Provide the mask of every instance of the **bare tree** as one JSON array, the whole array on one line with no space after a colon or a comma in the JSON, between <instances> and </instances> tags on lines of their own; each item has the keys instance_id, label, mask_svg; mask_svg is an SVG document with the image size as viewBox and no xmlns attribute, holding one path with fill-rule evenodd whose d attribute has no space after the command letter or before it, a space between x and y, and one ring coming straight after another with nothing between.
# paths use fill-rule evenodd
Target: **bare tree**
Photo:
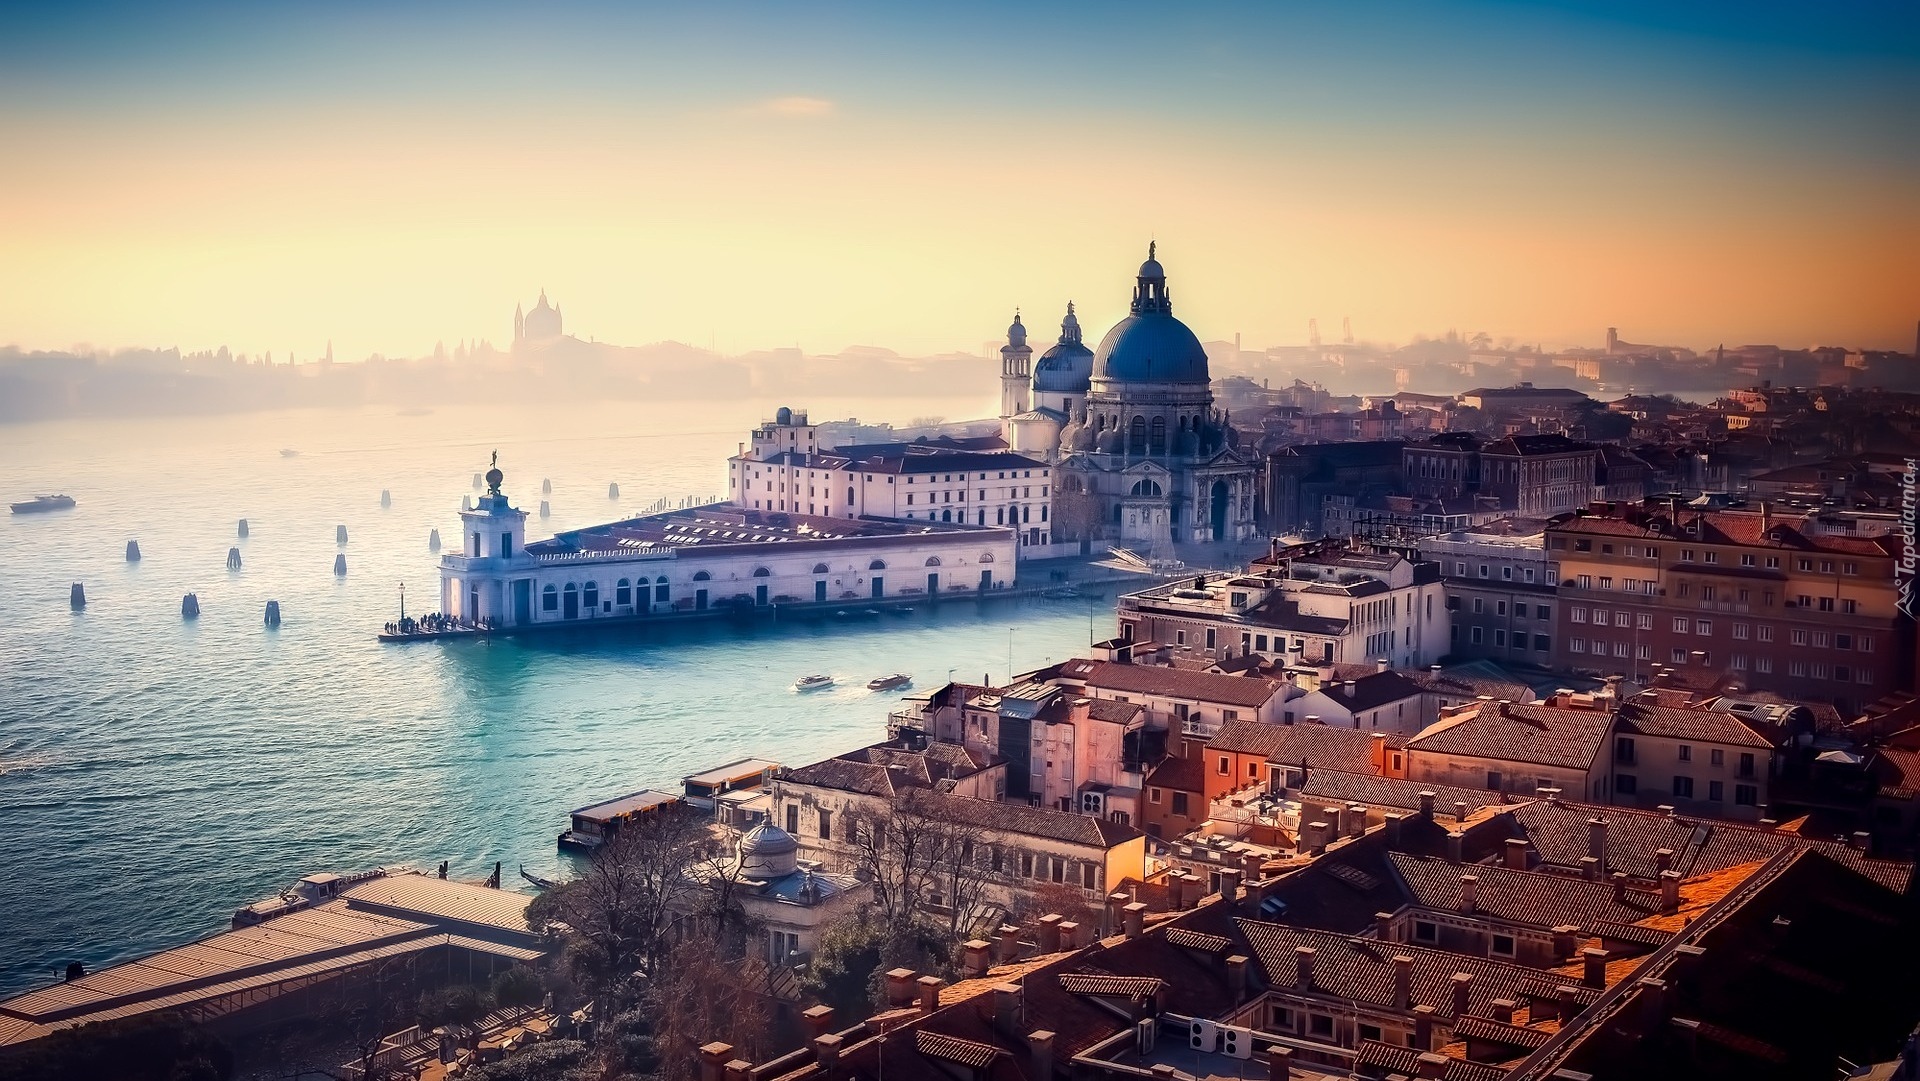
<instances>
[{"instance_id":1,"label":"bare tree","mask_svg":"<svg viewBox=\"0 0 1920 1081\"><path fill-rule=\"evenodd\" d=\"M953 937L966 927L982 900L990 874L991 837L986 830L956 812L956 797L910 788L879 807L859 809L850 815L845 869L870 883L875 912L889 929L904 929L934 896L948 909L944 930Z\"/></svg>"},{"instance_id":2,"label":"bare tree","mask_svg":"<svg viewBox=\"0 0 1920 1081\"><path fill-rule=\"evenodd\" d=\"M698 816L682 809L667 808L628 821L601 847L583 876L543 896L530 916L542 923L563 923L569 930L567 960L583 986L604 1008L624 1006L636 998L642 981L659 973L674 922L699 906L695 892L704 888L690 871L712 855L713 839Z\"/></svg>"}]
</instances>

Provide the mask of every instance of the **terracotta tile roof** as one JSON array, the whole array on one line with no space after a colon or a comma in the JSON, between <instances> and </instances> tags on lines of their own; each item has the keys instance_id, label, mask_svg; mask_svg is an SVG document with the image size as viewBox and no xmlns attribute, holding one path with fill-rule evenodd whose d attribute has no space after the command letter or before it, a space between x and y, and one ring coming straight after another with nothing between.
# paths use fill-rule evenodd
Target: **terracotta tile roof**
<instances>
[{"instance_id":1,"label":"terracotta tile roof","mask_svg":"<svg viewBox=\"0 0 1920 1081\"><path fill-rule=\"evenodd\" d=\"M1494 702L1433 725L1407 741L1407 750L1585 770L1592 768L1606 740L1612 722L1609 713Z\"/></svg>"},{"instance_id":2,"label":"terracotta tile roof","mask_svg":"<svg viewBox=\"0 0 1920 1081\"><path fill-rule=\"evenodd\" d=\"M1449 817L1454 813L1456 803L1466 802L1470 815L1484 807L1501 805L1505 802L1501 793L1370 775L1326 768L1310 769L1307 780L1299 789L1300 800L1310 804L1318 802L1339 803L1357 802L1373 808L1413 811L1419 810L1421 792L1434 792L1436 813Z\"/></svg>"},{"instance_id":3,"label":"terracotta tile roof","mask_svg":"<svg viewBox=\"0 0 1920 1081\"><path fill-rule=\"evenodd\" d=\"M1313 991L1334 997L1384 1007L1392 1005L1395 955L1413 958L1411 998L1415 1003L1435 1006L1438 1018L1452 1019L1452 975L1463 972L1472 976L1467 1013L1487 1015L1495 999L1520 999L1524 982L1540 978L1536 969L1399 942L1385 942L1308 929L1242 919L1235 921L1255 952L1271 986L1296 987L1297 947L1314 948Z\"/></svg>"},{"instance_id":4,"label":"terracotta tile roof","mask_svg":"<svg viewBox=\"0 0 1920 1081\"><path fill-rule=\"evenodd\" d=\"M1356 1051L1356 1065L1374 1067L1387 1073L1408 1077L1416 1077L1421 1052L1407 1047L1371 1040L1362 1040ZM1456 1058L1449 1058L1444 1076L1445 1081L1500 1081L1508 1075L1506 1070L1498 1066L1476 1063Z\"/></svg>"},{"instance_id":5,"label":"terracotta tile roof","mask_svg":"<svg viewBox=\"0 0 1920 1081\"><path fill-rule=\"evenodd\" d=\"M1612 884L1490 865L1456 865L1442 859L1418 858L1395 853L1389 860L1417 905L1437 911L1461 912L1462 875L1471 874L1477 878L1477 914L1508 923L1546 928L1564 925L1591 928L1602 921L1633 923L1659 912L1659 894L1628 890L1623 900L1616 901Z\"/></svg>"},{"instance_id":6,"label":"terracotta tile roof","mask_svg":"<svg viewBox=\"0 0 1920 1081\"><path fill-rule=\"evenodd\" d=\"M1232 940L1224 936L1207 934L1178 926L1169 926L1165 933L1165 939L1169 944L1182 948L1211 954L1224 955L1232 948Z\"/></svg>"},{"instance_id":7,"label":"terracotta tile roof","mask_svg":"<svg viewBox=\"0 0 1920 1081\"><path fill-rule=\"evenodd\" d=\"M1453 1032L1456 1039L1475 1040L1484 1040L1526 1050L1536 1049L1546 1043L1552 1034L1543 1030L1504 1023L1489 1018L1464 1016L1454 1021Z\"/></svg>"},{"instance_id":8,"label":"terracotta tile roof","mask_svg":"<svg viewBox=\"0 0 1920 1081\"><path fill-rule=\"evenodd\" d=\"M1199 752L1195 751L1187 756L1168 755L1146 777L1146 785L1192 793L1204 792L1205 764Z\"/></svg>"},{"instance_id":9,"label":"terracotta tile roof","mask_svg":"<svg viewBox=\"0 0 1920 1081\"><path fill-rule=\"evenodd\" d=\"M1768 749L1774 745L1747 726L1734 714L1712 710L1677 708L1668 705L1644 703L1637 697L1621 705L1616 714L1619 732L1629 734Z\"/></svg>"},{"instance_id":10,"label":"terracotta tile roof","mask_svg":"<svg viewBox=\"0 0 1920 1081\"><path fill-rule=\"evenodd\" d=\"M1166 986L1165 981L1154 977L1118 976L1095 972L1063 973L1058 978L1059 986L1070 993L1100 997L1123 998L1136 1003L1142 1003L1153 996Z\"/></svg>"},{"instance_id":11,"label":"terracotta tile roof","mask_svg":"<svg viewBox=\"0 0 1920 1081\"><path fill-rule=\"evenodd\" d=\"M1099 662L1082 677L1088 686L1108 691L1153 695L1251 708L1263 705L1281 691L1281 685L1258 677L1221 675L1207 672L1155 666Z\"/></svg>"},{"instance_id":12,"label":"terracotta tile roof","mask_svg":"<svg viewBox=\"0 0 1920 1081\"><path fill-rule=\"evenodd\" d=\"M1545 801L1517 806L1511 813L1511 822L1548 864L1578 870L1581 858L1587 855L1589 817L1608 820L1608 870L1622 870L1638 878L1656 877L1655 852L1663 847L1674 851L1673 869L1688 877L1706 875L1744 863L1765 860L1788 849L1806 849L1818 852L1898 894L1907 894L1915 866L1911 860L1870 858L1842 844L1816 840L1728 821L1674 816L1610 806Z\"/></svg>"},{"instance_id":13,"label":"terracotta tile roof","mask_svg":"<svg viewBox=\"0 0 1920 1081\"><path fill-rule=\"evenodd\" d=\"M954 820L996 831L1044 838L1106 849L1145 836L1137 828L1100 817L931 791L927 793L935 812L951 816Z\"/></svg>"},{"instance_id":14,"label":"terracotta tile roof","mask_svg":"<svg viewBox=\"0 0 1920 1081\"><path fill-rule=\"evenodd\" d=\"M1300 724L1288 725L1246 720L1227 721L1208 743L1209 750L1262 755L1270 761L1291 764L1305 762L1310 769L1323 767L1354 773L1373 773L1373 742L1369 732L1320 724ZM1405 737L1390 733L1384 740L1389 748L1405 745Z\"/></svg>"},{"instance_id":15,"label":"terracotta tile roof","mask_svg":"<svg viewBox=\"0 0 1920 1081\"><path fill-rule=\"evenodd\" d=\"M898 789L888 770L881 766L839 758L831 758L816 763L791 769L784 778L788 783L815 786L875 796L892 797Z\"/></svg>"},{"instance_id":16,"label":"terracotta tile roof","mask_svg":"<svg viewBox=\"0 0 1920 1081\"><path fill-rule=\"evenodd\" d=\"M1399 702L1418 698L1427 691L1420 681L1398 671L1390 670L1384 672L1372 671L1358 677L1343 677L1342 685L1323 684L1319 690L1351 712L1362 712ZM1351 688L1344 685L1345 679L1352 679Z\"/></svg>"},{"instance_id":17,"label":"terracotta tile roof","mask_svg":"<svg viewBox=\"0 0 1920 1081\"><path fill-rule=\"evenodd\" d=\"M915 1049L922 1055L978 1069L987 1067L1003 1052L994 1046L922 1029L914 1032Z\"/></svg>"},{"instance_id":18,"label":"terracotta tile roof","mask_svg":"<svg viewBox=\"0 0 1920 1081\"><path fill-rule=\"evenodd\" d=\"M1854 537L1810 532L1802 529L1814 516L1771 512L1763 529L1761 514L1753 512L1706 512L1702 515L1683 507L1676 518L1665 504L1649 503L1645 507L1646 520L1637 522L1614 516L1578 515L1550 524L1548 533L1642 537L1681 543L1690 541L1705 545L1734 545L1757 548L1888 557L1896 554L1893 537ZM1702 523L1697 535L1687 529L1698 517Z\"/></svg>"}]
</instances>

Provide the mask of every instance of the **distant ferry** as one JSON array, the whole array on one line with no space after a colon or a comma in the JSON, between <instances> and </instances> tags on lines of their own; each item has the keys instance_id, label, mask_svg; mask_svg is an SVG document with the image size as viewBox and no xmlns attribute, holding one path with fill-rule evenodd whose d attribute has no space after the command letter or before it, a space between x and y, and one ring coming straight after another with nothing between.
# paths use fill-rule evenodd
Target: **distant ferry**
<instances>
[{"instance_id":1,"label":"distant ferry","mask_svg":"<svg viewBox=\"0 0 1920 1081\"><path fill-rule=\"evenodd\" d=\"M829 675L817 674L803 677L795 683L794 688L798 691L807 691L827 688L834 685L834 679Z\"/></svg>"},{"instance_id":2,"label":"distant ferry","mask_svg":"<svg viewBox=\"0 0 1920 1081\"><path fill-rule=\"evenodd\" d=\"M21 514L40 513L73 508L77 503L72 497L62 494L57 495L40 495L31 500L9 504L13 514Z\"/></svg>"},{"instance_id":3,"label":"distant ferry","mask_svg":"<svg viewBox=\"0 0 1920 1081\"><path fill-rule=\"evenodd\" d=\"M284 458L290 458L298 456L300 452L296 449L288 448L283 448L279 453Z\"/></svg>"},{"instance_id":4,"label":"distant ferry","mask_svg":"<svg viewBox=\"0 0 1920 1081\"><path fill-rule=\"evenodd\" d=\"M878 677L868 682L867 688L872 691L885 691L908 685L912 682L911 674L899 673Z\"/></svg>"}]
</instances>

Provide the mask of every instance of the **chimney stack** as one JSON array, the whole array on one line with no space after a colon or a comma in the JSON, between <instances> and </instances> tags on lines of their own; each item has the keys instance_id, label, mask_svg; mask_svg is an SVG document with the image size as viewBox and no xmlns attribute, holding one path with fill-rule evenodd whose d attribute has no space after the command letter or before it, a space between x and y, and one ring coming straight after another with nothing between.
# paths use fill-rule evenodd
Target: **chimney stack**
<instances>
[{"instance_id":1,"label":"chimney stack","mask_svg":"<svg viewBox=\"0 0 1920 1081\"><path fill-rule=\"evenodd\" d=\"M1609 956L1608 951L1595 947L1588 947L1580 951L1583 962L1583 974L1582 981L1585 986L1598 989L1604 989L1606 985L1606 967Z\"/></svg>"},{"instance_id":2,"label":"chimney stack","mask_svg":"<svg viewBox=\"0 0 1920 1081\"><path fill-rule=\"evenodd\" d=\"M1456 821L1464 823L1468 816L1468 803L1464 801L1455 801L1454 806Z\"/></svg>"},{"instance_id":3,"label":"chimney stack","mask_svg":"<svg viewBox=\"0 0 1920 1081\"><path fill-rule=\"evenodd\" d=\"M725 1064L731 1057L734 1051L733 1045L722 1042L713 1042L699 1048L698 1055L700 1081L724 1081Z\"/></svg>"},{"instance_id":4,"label":"chimney stack","mask_svg":"<svg viewBox=\"0 0 1920 1081\"><path fill-rule=\"evenodd\" d=\"M1387 658L1377 658L1375 672L1377 673L1386 673L1389 669L1389 663Z\"/></svg>"},{"instance_id":5,"label":"chimney stack","mask_svg":"<svg viewBox=\"0 0 1920 1081\"><path fill-rule=\"evenodd\" d=\"M1573 957L1579 928L1572 925L1563 925L1552 928L1553 942L1553 955L1556 962L1565 962Z\"/></svg>"},{"instance_id":6,"label":"chimney stack","mask_svg":"<svg viewBox=\"0 0 1920 1081\"><path fill-rule=\"evenodd\" d=\"M940 977L929 975L919 977L916 983L918 988L920 1009L926 1013L933 1013L939 1009L940 1001L940 992L945 983Z\"/></svg>"},{"instance_id":7,"label":"chimney stack","mask_svg":"<svg viewBox=\"0 0 1920 1081\"><path fill-rule=\"evenodd\" d=\"M1421 817L1430 820L1433 816L1437 794L1430 791L1423 791L1419 794L1419 813Z\"/></svg>"},{"instance_id":8,"label":"chimney stack","mask_svg":"<svg viewBox=\"0 0 1920 1081\"><path fill-rule=\"evenodd\" d=\"M1477 896L1478 876L1467 874L1460 877L1460 900L1461 910L1466 913L1474 913L1477 908Z\"/></svg>"},{"instance_id":9,"label":"chimney stack","mask_svg":"<svg viewBox=\"0 0 1920 1081\"><path fill-rule=\"evenodd\" d=\"M1311 989L1314 985L1314 962L1316 951L1313 947L1300 946L1296 948L1296 987L1302 989Z\"/></svg>"},{"instance_id":10,"label":"chimney stack","mask_svg":"<svg viewBox=\"0 0 1920 1081\"><path fill-rule=\"evenodd\" d=\"M1137 939L1143 934L1144 916L1148 906L1141 902L1133 902L1123 907L1125 935L1129 939Z\"/></svg>"},{"instance_id":11,"label":"chimney stack","mask_svg":"<svg viewBox=\"0 0 1920 1081\"><path fill-rule=\"evenodd\" d=\"M819 1005L803 1011L802 1015L810 1036L820 1036L833 1030L835 1012L831 1006Z\"/></svg>"},{"instance_id":12,"label":"chimney stack","mask_svg":"<svg viewBox=\"0 0 1920 1081\"><path fill-rule=\"evenodd\" d=\"M1557 988L1558 1010L1558 1019L1562 1027L1572 1022L1579 1012L1578 999L1578 989L1570 985L1563 985Z\"/></svg>"},{"instance_id":13,"label":"chimney stack","mask_svg":"<svg viewBox=\"0 0 1920 1081\"><path fill-rule=\"evenodd\" d=\"M1490 1004L1490 1012L1493 1019L1505 1024L1513 1024L1518 1004L1512 999L1494 999Z\"/></svg>"},{"instance_id":14,"label":"chimney stack","mask_svg":"<svg viewBox=\"0 0 1920 1081\"><path fill-rule=\"evenodd\" d=\"M1463 861L1463 834L1457 831L1449 831L1446 837L1446 857L1449 863L1459 866Z\"/></svg>"},{"instance_id":15,"label":"chimney stack","mask_svg":"<svg viewBox=\"0 0 1920 1081\"><path fill-rule=\"evenodd\" d=\"M919 975L913 970L901 967L887 971L886 976L886 993L889 1006L895 1008L905 1006L914 1001L913 983Z\"/></svg>"},{"instance_id":16,"label":"chimney stack","mask_svg":"<svg viewBox=\"0 0 1920 1081\"><path fill-rule=\"evenodd\" d=\"M1584 856L1579 861L1581 875L1584 880L1591 881L1598 881L1600 874L1601 861L1593 856Z\"/></svg>"},{"instance_id":17,"label":"chimney stack","mask_svg":"<svg viewBox=\"0 0 1920 1081\"><path fill-rule=\"evenodd\" d=\"M1656 849L1655 855L1656 873L1671 870L1674 854L1672 850L1667 848Z\"/></svg>"},{"instance_id":18,"label":"chimney stack","mask_svg":"<svg viewBox=\"0 0 1920 1081\"><path fill-rule=\"evenodd\" d=\"M1413 958L1403 955L1397 955L1391 960L1394 968L1393 1001L1393 1008L1404 1011L1411 1009L1411 983Z\"/></svg>"},{"instance_id":19,"label":"chimney stack","mask_svg":"<svg viewBox=\"0 0 1920 1081\"><path fill-rule=\"evenodd\" d=\"M1433 1019L1436 1012L1435 1007L1423 1004L1414 1007L1412 1011L1414 1018L1414 1034L1412 1046L1415 1051L1426 1051L1431 1049L1433 1044Z\"/></svg>"},{"instance_id":20,"label":"chimney stack","mask_svg":"<svg viewBox=\"0 0 1920 1081\"><path fill-rule=\"evenodd\" d=\"M1237 1006L1245 1000L1247 991L1247 972L1250 959L1243 955L1236 954L1226 958L1227 977L1233 1004Z\"/></svg>"},{"instance_id":21,"label":"chimney stack","mask_svg":"<svg viewBox=\"0 0 1920 1081\"><path fill-rule=\"evenodd\" d=\"M1027 1038L1030 1061L1032 1068L1031 1076L1038 1081L1049 1081L1053 1076L1053 1065L1055 1033L1047 1030L1037 1030L1028 1034Z\"/></svg>"},{"instance_id":22,"label":"chimney stack","mask_svg":"<svg viewBox=\"0 0 1920 1081\"><path fill-rule=\"evenodd\" d=\"M1528 842L1521 838L1509 838L1504 843L1504 864L1508 869L1521 870L1527 869L1528 861Z\"/></svg>"},{"instance_id":23,"label":"chimney stack","mask_svg":"<svg viewBox=\"0 0 1920 1081\"><path fill-rule=\"evenodd\" d=\"M1310 853L1316 855L1322 854L1326 846L1326 840L1331 828L1326 821L1314 820L1306 824L1304 836Z\"/></svg>"},{"instance_id":24,"label":"chimney stack","mask_svg":"<svg viewBox=\"0 0 1920 1081\"><path fill-rule=\"evenodd\" d=\"M1039 954L1049 954L1058 952L1060 943L1058 926L1064 917L1057 913L1047 913L1040 918L1037 931L1038 949Z\"/></svg>"},{"instance_id":25,"label":"chimney stack","mask_svg":"<svg viewBox=\"0 0 1920 1081\"><path fill-rule=\"evenodd\" d=\"M1662 870L1659 875L1661 894L1661 912L1670 913L1676 911L1679 906L1681 877L1678 872L1670 870Z\"/></svg>"},{"instance_id":26,"label":"chimney stack","mask_svg":"<svg viewBox=\"0 0 1920 1081\"><path fill-rule=\"evenodd\" d=\"M1451 1005L1452 1016L1456 1019L1470 1012L1468 1007L1473 979L1472 974L1457 972L1450 977Z\"/></svg>"},{"instance_id":27,"label":"chimney stack","mask_svg":"<svg viewBox=\"0 0 1920 1081\"><path fill-rule=\"evenodd\" d=\"M992 989L994 1000L996 1025L1004 1032L1014 1032L1020 1022L1022 1011L1022 987L1018 984L1009 982L995 985Z\"/></svg>"},{"instance_id":28,"label":"chimney stack","mask_svg":"<svg viewBox=\"0 0 1920 1081\"><path fill-rule=\"evenodd\" d=\"M813 1042L818 1066L829 1077L833 1076L844 1038L832 1032L814 1037Z\"/></svg>"},{"instance_id":29,"label":"chimney stack","mask_svg":"<svg viewBox=\"0 0 1920 1081\"><path fill-rule=\"evenodd\" d=\"M1616 903L1623 902L1626 898L1628 875L1623 871L1616 871L1610 877L1613 888L1613 898Z\"/></svg>"},{"instance_id":30,"label":"chimney stack","mask_svg":"<svg viewBox=\"0 0 1920 1081\"><path fill-rule=\"evenodd\" d=\"M1588 820L1589 839L1588 848L1588 856L1598 861L1600 871L1604 872L1606 868L1608 824L1605 819L1595 817Z\"/></svg>"},{"instance_id":31,"label":"chimney stack","mask_svg":"<svg viewBox=\"0 0 1920 1081\"><path fill-rule=\"evenodd\" d=\"M1358 837L1366 832L1366 824L1367 808L1362 804L1356 802L1348 804L1347 810L1351 821L1346 832L1349 836Z\"/></svg>"},{"instance_id":32,"label":"chimney stack","mask_svg":"<svg viewBox=\"0 0 1920 1081\"><path fill-rule=\"evenodd\" d=\"M1007 964L1017 960L1019 951L1019 929L1016 925L1004 924L998 928L999 940L999 960L1001 964Z\"/></svg>"},{"instance_id":33,"label":"chimney stack","mask_svg":"<svg viewBox=\"0 0 1920 1081\"><path fill-rule=\"evenodd\" d=\"M1293 1049L1275 1043L1268 1051L1269 1081L1292 1081L1291 1062Z\"/></svg>"},{"instance_id":34,"label":"chimney stack","mask_svg":"<svg viewBox=\"0 0 1920 1081\"><path fill-rule=\"evenodd\" d=\"M1444 1078L1451 1061L1447 1056L1432 1052L1426 1052L1419 1055L1416 1061L1415 1077L1427 1081Z\"/></svg>"},{"instance_id":35,"label":"chimney stack","mask_svg":"<svg viewBox=\"0 0 1920 1081\"><path fill-rule=\"evenodd\" d=\"M1222 869L1219 873L1220 884L1219 889L1221 900L1231 909L1238 905L1240 897L1240 890L1242 875L1241 871L1237 869Z\"/></svg>"},{"instance_id":36,"label":"chimney stack","mask_svg":"<svg viewBox=\"0 0 1920 1081\"><path fill-rule=\"evenodd\" d=\"M962 970L970 978L984 977L991 966L990 958L992 947L986 940L973 939L964 943Z\"/></svg>"},{"instance_id":37,"label":"chimney stack","mask_svg":"<svg viewBox=\"0 0 1920 1081\"><path fill-rule=\"evenodd\" d=\"M1082 945L1081 938L1081 925L1074 921L1063 920L1058 926L1060 939L1059 948L1063 950L1076 950Z\"/></svg>"}]
</instances>

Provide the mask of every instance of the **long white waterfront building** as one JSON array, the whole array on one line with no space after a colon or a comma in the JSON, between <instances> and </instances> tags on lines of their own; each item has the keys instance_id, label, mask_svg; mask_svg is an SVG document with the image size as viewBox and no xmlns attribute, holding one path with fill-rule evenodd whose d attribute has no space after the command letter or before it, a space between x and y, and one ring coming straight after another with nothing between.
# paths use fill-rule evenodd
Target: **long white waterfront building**
<instances>
[{"instance_id":1,"label":"long white waterfront building","mask_svg":"<svg viewBox=\"0 0 1920 1081\"><path fill-rule=\"evenodd\" d=\"M945 521L838 517L721 503L645 516L567 532L529 544L525 538L526 512L510 505L497 467L487 472L488 491L462 516L461 550L441 557L441 612L460 620L502 627L693 613L723 608L943 596L965 597L1014 585L1018 538L1013 527Z\"/></svg>"}]
</instances>

